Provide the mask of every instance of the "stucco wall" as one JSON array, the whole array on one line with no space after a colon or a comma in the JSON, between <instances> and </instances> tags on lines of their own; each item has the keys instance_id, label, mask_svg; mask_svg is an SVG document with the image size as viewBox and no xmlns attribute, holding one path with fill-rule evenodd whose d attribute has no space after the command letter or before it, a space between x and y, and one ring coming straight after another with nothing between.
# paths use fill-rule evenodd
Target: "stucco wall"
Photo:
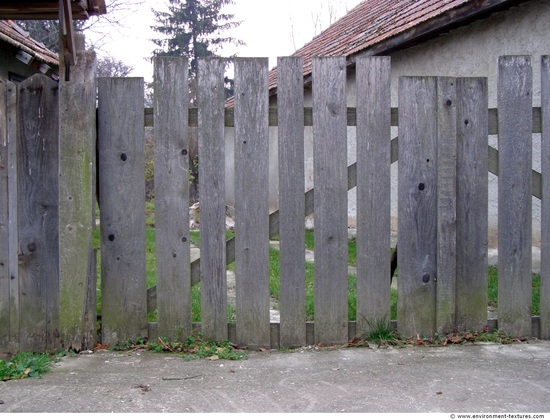
<instances>
[{"instance_id":1,"label":"stucco wall","mask_svg":"<svg viewBox=\"0 0 550 420\"><path fill-rule=\"evenodd\" d=\"M398 77L403 76L425 76L488 77L489 97L490 107L496 107L497 64L499 55L532 55L533 73L533 106L540 106L540 56L550 54L550 0L534 0L509 9L504 12L497 13L484 20L439 36L422 44L392 54L392 106L397 107L397 95ZM276 163L277 149L277 129L273 127L270 131L270 210L277 209L278 184ZM497 177L489 174L489 246L494 247L497 243ZM306 189L313 187L313 143L311 127L305 127L306 177ZM397 162L392 167L392 231L397 228ZM533 198L533 244L537 246L540 242L540 200ZM354 188L348 195L348 220L351 227L355 226L356 197ZM355 128L348 127L348 163L355 162ZM533 168L540 171L540 136L533 135ZM233 163L231 158L227 170L228 202L233 203ZM355 106L354 77L353 73L348 75L348 106ZM228 151L232 150L233 130L227 130ZM311 106L311 93L305 92L306 106ZM492 138L488 141L493 147L497 147L497 138ZM397 129L392 129L392 136L397 135Z\"/></svg>"}]
</instances>

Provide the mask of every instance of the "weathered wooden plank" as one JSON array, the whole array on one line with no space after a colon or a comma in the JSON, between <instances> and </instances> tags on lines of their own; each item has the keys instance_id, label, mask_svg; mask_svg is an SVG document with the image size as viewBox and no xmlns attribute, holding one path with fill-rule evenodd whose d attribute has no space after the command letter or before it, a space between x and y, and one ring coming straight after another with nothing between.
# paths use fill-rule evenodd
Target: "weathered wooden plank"
<instances>
[{"instance_id":1,"label":"weathered wooden plank","mask_svg":"<svg viewBox=\"0 0 550 420\"><path fill-rule=\"evenodd\" d=\"M98 78L98 112L99 184L101 213L101 262L102 284L102 335L103 343L113 343L146 336L147 331L145 259L145 198L143 113L139 112L143 102L143 78Z\"/></svg>"},{"instance_id":2,"label":"weathered wooden plank","mask_svg":"<svg viewBox=\"0 0 550 420\"><path fill-rule=\"evenodd\" d=\"M391 62L389 57L366 57L358 59L356 64L357 110L357 234L356 242L357 252L357 320L358 332L362 333L377 326L381 322L390 323L390 269L391 187L391 142Z\"/></svg>"},{"instance_id":3,"label":"weathered wooden plank","mask_svg":"<svg viewBox=\"0 0 550 420\"><path fill-rule=\"evenodd\" d=\"M198 90L198 102L199 120L198 139L200 171L201 246L200 270L201 274L201 318L202 330L206 336L219 341L228 340L227 319L227 294L225 220L225 149L223 116L224 112L224 76L225 64L223 59L206 59L199 61Z\"/></svg>"},{"instance_id":4,"label":"weathered wooden plank","mask_svg":"<svg viewBox=\"0 0 550 420\"><path fill-rule=\"evenodd\" d=\"M457 221L456 254L457 261L456 308L456 327L457 331L480 330L487 324L487 286L488 208L488 164L487 141L488 95L487 80L483 78L457 79L457 89L459 96L457 104L458 143L457 152L457 184L456 213Z\"/></svg>"},{"instance_id":5,"label":"weathered wooden plank","mask_svg":"<svg viewBox=\"0 0 550 420\"><path fill-rule=\"evenodd\" d=\"M157 298L158 334L163 337L183 339L192 333L192 307L190 273L189 207L189 146L187 122L188 92L188 60L180 57L157 57L154 62L155 66L155 125L154 129L155 145L155 211Z\"/></svg>"},{"instance_id":6,"label":"weathered wooden plank","mask_svg":"<svg viewBox=\"0 0 550 420\"><path fill-rule=\"evenodd\" d=\"M18 86L19 92L18 105L19 137L17 142L18 174L18 219L19 241L20 345L20 351L41 351L58 348L59 314L59 290L58 195L58 183L59 89L57 83L42 75L35 75Z\"/></svg>"},{"instance_id":7,"label":"weathered wooden plank","mask_svg":"<svg viewBox=\"0 0 550 420\"><path fill-rule=\"evenodd\" d=\"M15 351L19 350L20 324L19 267L19 263L18 248L19 244L18 221L18 172L17 143L18 139L17 122L18 119L17 114L18 110L17 103L17 86L11 85L7 91L7 108L8 119L6 127L7 129L7 149L9 165L8 168L8 191L9 195L8 208L8 229L10 256L8 261L10 286L9 294L10 298L10 338L11 348Z\"/></svg>"},{"instance_id":8,"label":"weathered wooden plank","mask_svg":"<svg viewBox=\"0 0 550 420\"><path fill-rule=\"evenodd\" d=\"M305 210L304 193L305 189L304 140L303 104L304 98L303 91L302 58L278 58L278 103L280 110L278 114L279 168L279 216L280 250L280 341L282 346L304 346L306 341L305 319L305 255L304 214Z\"/></svg>"},{"instance_id":9,"label":"weathered wooden plank","mask_svg":"<svg viewBox=\"0 0 550 420\"><path fill-rule=\"evenodd\" d=\"M16 166L14 148L16 129L16 85L0 77L0 128L0 178L0 352L14 352L18 350L17 334L18 330L18 299L14 299L17 289L17 242L16 215L11 213L16 210L17 191L13 189L17 187L15 170Z\"/></svg>"},{"instance_id":10,"label":"weathered wooden plank","mask_svg":"<svg viewBox=\"0 0 550 420\"><path fill-rule=\"evenodd\" d=\"M235 222L236 300L237 344L251 348L270 347L269 287L269 248L268 167L269 136L268 132L267 59L243 59L235 60L235 206L236 218Z\"/></svg>"},{"instance_id":11,"label":"weathered wooden plank","mask_svg":"<svg viewBox=\"0 0 550 420\"><path fill-rule=\"evenodd\" d=\"M89 268L92 250L92 233L94 222L93 216L95 203L94 198L94 188L95 182L93 164L96 147L96 62L95 53L78 52L78 65L71 68L77 70L70 82L60 81L60 148L63 152L59 155L59 200L60 204L59 217L59 245L60 253L59 266L60 298L60 338L63 348L81 350L86 343L93 345L95 333L85 321L91 317L86 312L91 311L96 315L96 306L90 307L88 301L90 289L88 282L93 281L95 290L96 280L89 277Z\"/></svg>"},{"instance_id":12,"label":"weathered wooden plank","mask_svg":"<svg viewBox=\"0 0 550 420\"><path fill-rule=\"evenodd\" d=\"M457 79L448 77L437 77L437 135L437 272L436 295L436 328L439 333L446 334L455 330L455 319L457 251L457 147Z\"/></svg>"},{"instance_id":13,"label":"weathered wooden plank","mask_svg":"<svg viewBox=\"0 0 550 420\"><path fill-rule=\"evenodd\" d=\"M437 138L437 87L436 78L428 77L402 77L399 81L399 149L398 194L399 205L398 216L399 245L398 262L399 269L397 318L400 333L404 335L433 335L435 331L437 256L437 158L436 150Z\"/></svg>"},{"instance_id":14,"label":"weathered wooden plank","mask_svg":"<svg viewBox=\"0 0 550 420\"><path fill-rule=\"evenodd\" d=\"M542 130L541 149L542 157L541 161L542 183L543 189L541 207L541 278L540 301L540 339L550 339L550 56L543 56L541 59L541 106Z\"/></svg>"},{"instance_id":15,"label":"weathered wooden plank","mask_svg":"<svg viewBox=\"0 0 550 420\"><path fill-rule=\"evenodd\" d=\"M327 345L347 343L348 299L347 293L348 283L347 260L347 144L346 109L346 70L345 59L341 57L314 58L313 65L313 100L314 172L315 194L315 299L315 341Z\"/></svg>"},{"instance_id":16,"label":"weathered wooden plank","mask_svg":"<svg viewBox=\"0 0 550 420\"><path fill-rule=\"evenodd\" d=\"M498 191L499 203L498 232L499 236L498 245L498 273L499 281L498 310L499 328L515 336L528 336L531 332L531 293L532 289L531 268L531 235L532 231L531 204L532 141L531 137L532 117L532 72L530 56L507 56L499 58L498 92L497 94L499 126L499 168Z\"/></svg>"}]
</instances>

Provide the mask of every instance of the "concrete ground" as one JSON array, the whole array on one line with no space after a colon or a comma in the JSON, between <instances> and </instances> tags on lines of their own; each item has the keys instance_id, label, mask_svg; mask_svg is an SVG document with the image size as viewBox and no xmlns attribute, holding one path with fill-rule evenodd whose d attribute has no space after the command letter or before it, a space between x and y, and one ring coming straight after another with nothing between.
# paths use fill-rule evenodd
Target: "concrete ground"
<instances>
[{"instance_id":1,"label":"concrete ground","mask_svg":"<svg viewBox=\"0 0 550 420\"><path fill-rule=\"evenodd\" d=\"M144 352L116 352L100 350L93 353L65 357L40 379L28 379L0 382L0 413L36 412L45 413L85 413L106 412L129 413L168 413L303 412L336 413L352 412L393 413L550 413L550 341L534 341L509 345L483 344L430 348L412 347L394 349L358 348L324 349L306 348L290 351L254 352L242 361L208 360L183 361L181 355Z\"/></svg>"}]
</instances>

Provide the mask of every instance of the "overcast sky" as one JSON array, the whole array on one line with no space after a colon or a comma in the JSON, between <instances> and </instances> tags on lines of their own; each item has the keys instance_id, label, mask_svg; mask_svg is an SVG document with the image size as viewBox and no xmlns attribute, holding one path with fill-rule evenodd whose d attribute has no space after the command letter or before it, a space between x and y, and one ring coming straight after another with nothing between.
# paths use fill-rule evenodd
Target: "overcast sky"
<instances>
[{"instance_id":1,"label":"overcast sky","mask_svg":"<svg viewBox=\"0 0 550 420\"><path fill-rule=\"evenodd\" d=\"M241 26L228 34L241 40L247 45L239 47L229 47L220 54L226 56L233 54L244 57L270 57L270 68L276 65L276 57L289 55L309 41L323 29L357 5L362 0L235 0L235 5L227 7L223 12L234 13L236 21L242 21ZM131 10L125 11L123 17L124 27L117 29L105 26L96 28L96 33L87 33L88 41L95 42L101 37L99 55L108 54L134 68L131 76L143 77L148 81L152 80L153 66L145 59L151 56L155 46L150 40L160 36L150 28L155 22L151 8L161 10L169 0L159 0L157 1L145 1ZM110 35L101 36L102 32Z\"/></svg>"}]
</instances>

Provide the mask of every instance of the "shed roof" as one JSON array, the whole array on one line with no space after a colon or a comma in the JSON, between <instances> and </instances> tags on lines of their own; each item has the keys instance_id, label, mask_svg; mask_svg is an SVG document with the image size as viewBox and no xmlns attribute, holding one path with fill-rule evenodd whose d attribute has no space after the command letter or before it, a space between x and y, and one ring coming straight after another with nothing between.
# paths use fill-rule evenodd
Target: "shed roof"
<instances>
[{"instance_id":1,"label":"shed roof","mask_svg":"<svg viewBox=\"0 0 550 420\"><path fill-rule=\"evenodd\" d=\"M57 67L59 66L59 57L57 53L50 50L41 42L30 37L29 33L25 31L14 22L10 20L0 20L0 41L4 42L29 54L36 60Z\"/></svg>"},{"instance_id":2,"label":"shed roof","mask_svg":"<svg viewBox=\"0 0 550 420\"><path fill-rule=\"evenodd\" d=\"M27 19L31 20L54 19L59 19L59 0L3 0L0 5L0 17L6 19ZM106 13L105 0L70 0L73 19L86 20L91 16L101 15Z\"/></svg>"}]
</instances>

